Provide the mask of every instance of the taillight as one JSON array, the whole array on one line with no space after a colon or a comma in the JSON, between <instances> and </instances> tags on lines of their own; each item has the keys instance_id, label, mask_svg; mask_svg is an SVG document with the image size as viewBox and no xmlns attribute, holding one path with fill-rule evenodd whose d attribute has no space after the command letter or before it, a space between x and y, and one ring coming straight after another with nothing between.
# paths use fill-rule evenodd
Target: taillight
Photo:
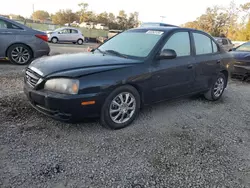
<instances>
[{"instance_id":1,"label":"taillight","mask_svg":"<svg viewBox=\"0 0 250 188\"><path fill-rule=\"evenodd\" d=\"M43 35L37 34L39 35L35 35L36 37L41 39L46 42L48 42L48 36L47 35Z\"/></svg>"}]
</instances>

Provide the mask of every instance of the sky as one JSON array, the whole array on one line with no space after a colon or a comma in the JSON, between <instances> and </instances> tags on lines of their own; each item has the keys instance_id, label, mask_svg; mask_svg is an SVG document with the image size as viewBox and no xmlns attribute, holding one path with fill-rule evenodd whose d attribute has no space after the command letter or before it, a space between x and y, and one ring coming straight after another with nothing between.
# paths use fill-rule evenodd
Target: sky
<instances>
[{"instance_id":1,"label":"sky","mask_svg":"<svg viewBox=\"0 0 250 188\"><path fill-rule=\"evenodd\" d=\"M78 11L78 4L81 2L85 2L89 4L89 10L99 13L106 11L109 12L113 12L114 14L118 14L119 10L124 10L128 13L137 11L139 14L139 19L144 22L151 21L157 22L158 21L162 21L166 23L178 25L186 23L186 22L195 20L198 17L205 12L206 8L216 5L225 6L229 6L231 0L164 0L155 0L151 1L133 0L71 0L4 0L0 0L5 2L0 7L0 14L19 14L29 18L33 11L33 3L35 10L45 10L51 13L54 13L60 9L71 9L74 11ZM250 1L250 0L235 0L235 4L243 4ZM161 16L166 17L162 20Z\"/></svg>"}]
</instances>

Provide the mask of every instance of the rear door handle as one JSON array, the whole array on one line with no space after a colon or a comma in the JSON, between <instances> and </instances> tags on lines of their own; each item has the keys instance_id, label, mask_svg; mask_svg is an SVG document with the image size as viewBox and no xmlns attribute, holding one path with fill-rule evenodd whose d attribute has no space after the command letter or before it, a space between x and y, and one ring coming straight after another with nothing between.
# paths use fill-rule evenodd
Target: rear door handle
<instances>
[{"instance_id":1,"label":"rear door handle","mask_svg":"<svg viewBox=\"0 0 250 188\"><path fill-rule=\"evenodd\" d=\"M217 60L216 63L219 64L221 63L221 60Z\"/></svg>"},{"instance_id":2,"label":"rear door handle","mask_svg":"<svg viewBox=\"0 0 250 188\"><path fill-rule=\"evenodd\" d=\"M188 69L192 69L193 67L193 65L191 64L187 66Z\"/></svg>"}]
</instances>

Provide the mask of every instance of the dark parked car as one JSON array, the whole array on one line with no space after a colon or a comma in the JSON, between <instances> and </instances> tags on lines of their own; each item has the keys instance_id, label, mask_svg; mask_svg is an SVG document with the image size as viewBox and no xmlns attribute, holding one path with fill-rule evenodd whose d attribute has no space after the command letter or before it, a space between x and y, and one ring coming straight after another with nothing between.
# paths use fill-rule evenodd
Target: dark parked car
<instances>
[{"instance_id":1,"label":"dark parked car","mask_svg":"<svg viewBox=\"0 0 250 188\"><path fill-rule=\"evenodd\" d=\"M0 16L0 59L8 57L8 58L12 63L22 65L30 63L32 59L40 57L49 54L50 49L47 43L48 39L47 34L30 28L12 20Z\"/></svg>"},{"instance_id":2,"label":"dark parked car","mask_svg":"<svg viewBox=\"0 0 250 188\"><path fill-rule=\"evenodd\" d=\"M39 111L45 114L58 119L67 121L76 120L80 120L86 117L93 117L100 116L101 124L107 127L114 129L122 128L132 123L142 106L158 102L165 100L198 93L204 94L207 99L214 101L219 99L222 95L224 90L227 85L228 71L224 65L231 62L231 56L219 47L219 46L211 36L201 31L174 27L149 27L132 29L119 34L100 46L91 53L83 53L42 58L34 61L26 70L25 85L24 90L33 107Z\"/></svg>"},{"instance_id":3,"label":"dark parked car","mask_svg":"<svg viewBox=\"0 0 250 188\"><path fill-rule=\"evenodd\" d=\"M233 49L232 54L235 59L235 61L232 68L231 73L233 77L241 77L243 80L249 78L250 76L250 42L248 42L241 45L236 48Z\"/></svg>"}]
</instances>

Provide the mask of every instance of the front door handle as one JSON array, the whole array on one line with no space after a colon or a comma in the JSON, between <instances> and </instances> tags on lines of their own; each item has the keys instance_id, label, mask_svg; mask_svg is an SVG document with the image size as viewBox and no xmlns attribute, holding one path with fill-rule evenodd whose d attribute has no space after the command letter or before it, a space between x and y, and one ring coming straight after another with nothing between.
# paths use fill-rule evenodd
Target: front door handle
<instances>
[{"instance_id":1,"label":"front door handle","mask_svg":"<svg viewBox=\"0 0 250 188\"><path fill-rule=\"evenodd\" d=\"M191 64L187 66L188 69L192 69L193 67L193 65Z\"/></svg>"},{"instance_id":2,"label":"front door handle","mask_svg":"<svg viewBox=\"0 0 250 188\"><path fill-rule=\"evenodd\" d=\"M219 64L221 63L221 60L217 60L216 63Z\"/></svg>"}]
</instances>

